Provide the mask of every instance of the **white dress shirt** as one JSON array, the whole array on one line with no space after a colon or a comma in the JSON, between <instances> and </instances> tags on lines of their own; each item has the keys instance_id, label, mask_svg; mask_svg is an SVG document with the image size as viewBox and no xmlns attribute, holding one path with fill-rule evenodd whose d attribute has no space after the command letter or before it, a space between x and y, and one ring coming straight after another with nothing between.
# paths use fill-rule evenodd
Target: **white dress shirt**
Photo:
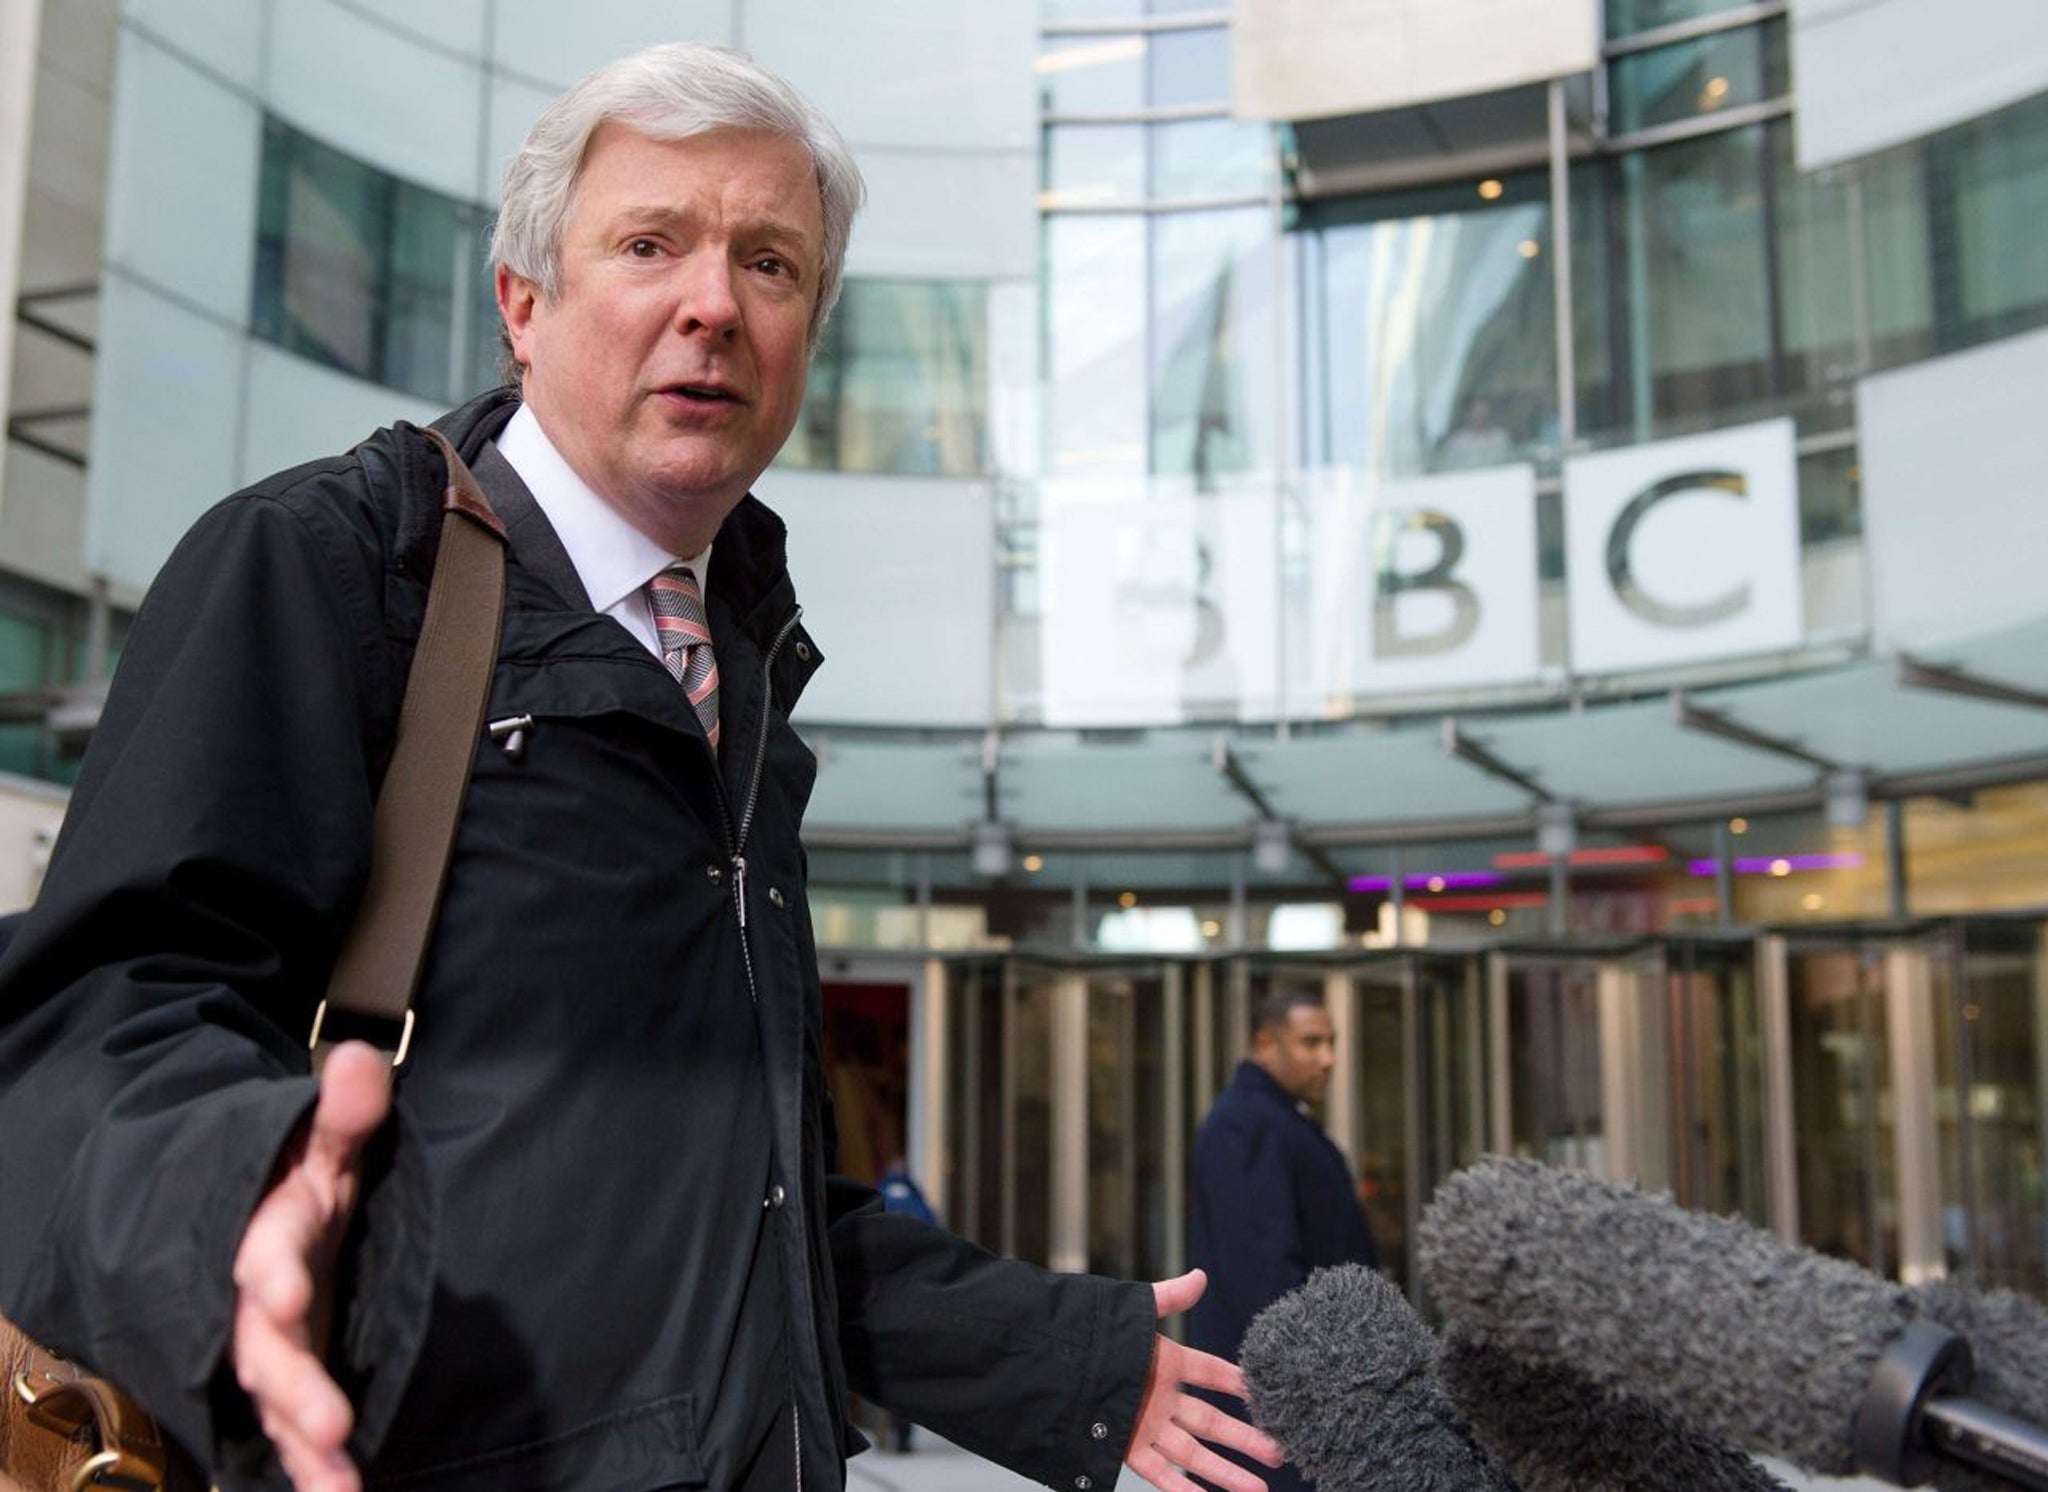
<instances>
[{"instance_id":1,"label":"white dress shirt","mask_svg":"<svg viewBox=\"0 0 2048 1492\"><path fill-rule=\"evenodd\" d=\"M645 588L648 581L674 563L689 567L702 590L706 589L711 545L696 555L678 559L632 525L586 485L555 448L529 407L522 404L496 441L498 449L526 485L561 542L594 608L617 619L659 659L661 649Z\"/></svg>"}]
</instances>

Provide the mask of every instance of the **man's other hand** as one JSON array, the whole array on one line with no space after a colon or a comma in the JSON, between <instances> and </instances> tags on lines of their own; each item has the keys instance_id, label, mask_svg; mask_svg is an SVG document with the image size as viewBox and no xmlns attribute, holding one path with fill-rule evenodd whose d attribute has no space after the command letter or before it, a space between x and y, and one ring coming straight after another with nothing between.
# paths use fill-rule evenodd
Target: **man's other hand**
<instances>
[{"instance_id":1,"label":"man's other hand","mask_svg":"<svg viewBox=\"0 0 2048 1492\"><path fill-rule=\"evenodd\" d=\"M233 1265L236 1295L231 1352L234 1369L297 1492L360 1492L361 1479L344 1448L353 1424L353 1409L323 1363L332 1269L359 1194L363 1149L390 1112L392 1079L386 1057L367 1044L354 1042L335 1046L322 1069L318 1098L311 1120L286 1153L269 1189L251 1216Z\"/></svg>"},{"instance_id":2,"label":"man's other hand","mask_svg":"<svg viewBox=\"0 0 2048 1492\"><path fill-rule=\"evenodd\" d=\"M1126 1461L1131 1470L1163 1492L1199 1492L1187 1474L1194 1473L1228 1492L1265 1492L1263 1481L1199 1443L1204 1440L1221 1443L1276 1468L1286 1459L1277 1444L1266 1434L1185 1390L1189 1387L1217 1390L1243 1400L1246 1390L1241 1370L1223 1359L1182 1346L1162 1335L1159 1340ZM1208 1281L1200 1269L1154 1284L1155 1308L1160 1319L1186 1311L1200 1299Z\"/></svg>"}]
</instances>

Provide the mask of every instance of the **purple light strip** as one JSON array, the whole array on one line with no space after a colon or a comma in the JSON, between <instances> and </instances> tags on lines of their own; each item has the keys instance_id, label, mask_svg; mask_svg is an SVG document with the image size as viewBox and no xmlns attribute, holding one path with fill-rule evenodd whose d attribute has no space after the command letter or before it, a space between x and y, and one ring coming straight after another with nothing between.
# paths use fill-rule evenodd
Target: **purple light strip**
<instances>
[{"instance_id":1,"label":"purple light strip","mask_svg":"<svg viewBox=\"0 0 2048 1492\"><path fill-rule=\"evenodd\" d=\"M1483 871L1447 871L1447 872L1407 874L1404 878L1404 886L1410 890L1480 889L1499 885L1506 879L1499 873ZM1347 884L1352 892L1368 893L1390 891L1392 884L1391 878L1386 876L1353 876Z\"/></svg>"},{"instance_id":2,"label":"purple light strip","mask_svg":"<svg viewBox=\"0 0 2048 1492\"><path fill-rule=\"evenodd\" d=\"M1777 873L1776 867L1784 865L1786 873L1819 870L1860 868L1866 861L1860 853L1818 853L1774 857L1754 856L1736 857L1733 862L1734 873L1749 875L1765 875ZM1717 862L1711 858L1689 862L1689 873L1696 877L1713 877L1716 873Z\"/></svg>"}]
</instances>

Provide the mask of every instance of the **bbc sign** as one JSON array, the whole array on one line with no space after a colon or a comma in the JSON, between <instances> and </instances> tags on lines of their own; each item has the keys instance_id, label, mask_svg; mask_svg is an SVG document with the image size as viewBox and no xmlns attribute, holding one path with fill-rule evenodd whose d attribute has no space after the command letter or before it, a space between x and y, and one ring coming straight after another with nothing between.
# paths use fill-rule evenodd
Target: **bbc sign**
<instances>
[{"instance_id":1,"label":"bbc sign","mask_svg":"<svg viewBox=\"0 0 2048 1492\"><path fill-rule=\"evenodd\" d=\"M1072 502L1052 483L1042 492L1044 720L1054 726L1216 717L1227 688L1240 719L1270 718L1284 692L1298 710L1311 695L1329 709L1357 708L1361 696L1506 686L1539 678L1539 562L1534 473L1525 465L1370 486L1352 473L1321 473L1307 483L1300 561L1280 563L1282 521L1269 492L1132 500L1098 490ZM1563 504L1569 668L1580 676L1643 670L1798 646L1802 619L1795 438L1790 420L1585 455L1565 463Z\"/></svg>"}]
</instances>

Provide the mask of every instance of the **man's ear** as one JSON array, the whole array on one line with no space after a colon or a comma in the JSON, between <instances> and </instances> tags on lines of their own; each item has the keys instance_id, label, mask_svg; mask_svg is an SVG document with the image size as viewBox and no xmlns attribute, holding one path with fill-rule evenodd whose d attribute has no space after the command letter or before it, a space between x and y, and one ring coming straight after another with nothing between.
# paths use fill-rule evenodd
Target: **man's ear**
<instances>
[{"instance_id":1,"label":"man's ear","mask_svg":"<svg viewBox=\"0 0 2048 1492\"><path fill-rule=\"evenodd\" d=\"M495 269L495 295L514 358L522 368L532 366L533 319L541 297L540 288L536 283L514 272L501 262Z\"/></svg>"}]
</instances>

